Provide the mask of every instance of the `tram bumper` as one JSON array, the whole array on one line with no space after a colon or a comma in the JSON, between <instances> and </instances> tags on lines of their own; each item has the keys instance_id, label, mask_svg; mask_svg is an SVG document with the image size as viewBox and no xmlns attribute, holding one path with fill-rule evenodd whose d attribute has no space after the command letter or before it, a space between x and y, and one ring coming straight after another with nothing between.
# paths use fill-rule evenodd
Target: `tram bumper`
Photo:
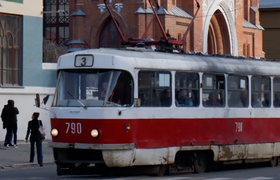
<instances>
[{"instance_id":1,"label":"tram bumper","mask_svg":"<svg viewBox=\"0 0 280 180\"><path fill-rule=\"evenodd\" d=\"M107 167L127 167L131 166L154 165L158 165L169 164L174 163L176 153L179 149L179 147L160 148L150 149L136 149L135 144L131 143L125 144L95 144L73 143L63 143L53 142L49 144L53 148L55 161L57 164L66 163L87 163L92 164L105 163Z\"/></svg>"},{"instance_id":2,"label":"tram bumper","mask_svg":"<svg viewBox=\"0 0 280 180\"><path fill-rule=\"evenodd\" d=\"M131 166L131 161L135 147L133 143L125 144L97 144L75 143L68 143L52 142L48 144L53 148L54 157L56 164L72 163L77 164L87 163L88 164L94 164L105 163L107 167L124 167Z\"/></svg>"}]
</instances>

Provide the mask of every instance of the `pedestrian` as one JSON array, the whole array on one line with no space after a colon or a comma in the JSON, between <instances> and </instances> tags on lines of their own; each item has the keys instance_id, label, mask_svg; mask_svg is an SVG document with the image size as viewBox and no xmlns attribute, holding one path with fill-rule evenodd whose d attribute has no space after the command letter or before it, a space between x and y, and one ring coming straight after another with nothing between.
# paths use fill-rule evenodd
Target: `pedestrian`
<instances>
[{"instance_id":1,"label":"pedestrian","mask_svg":"<svg viewBox=\"0 0 280 180\"><path fill-rule=\"evenodd\" d=\"M14 106L14 101L10 99L9 101L8 99L8 104L4 106L3 111L1 116L3 120L4 118L5 124L6 129L7 127L7 137L5 138L7 141L6 147L13 146L16 148L18 148L17 143L17 116L19 113L18 108ZM11 144L11 142L9 142L12 138L12 133L14 137L13 136L14 141L14 145ZM3 114L3 118L2 116Z\"/></svg>"},{"instance_id":2,"label":"pedestrian","mask_svg":"<svg viewBox=\"0 0 280 180\"><path fill-rule=\"evenodd\" d=\"M184 89L180 91L180 96L178 100L177 99L179 106L189 107L192 107L193 105L193 99L188 96L188 94L187 90Z\"/></svg>"},{"instance_id":3,"label":"pedestrian","mask_svg":"<svg viewBox=\"0 0 280 180\"><path fill-rule=\"evenodd\" d=\"M40 126L44 126L43 125L41 120L38 120L39 114L39 112L34 112L31 118L33 119L28 122L28 124L27 131L25 141L26 139L26 143L28 142L28 138L31 131L30 140L31 145L30 148L30 158L29 162L33 163L35 154L34 148L35 142L36 144L37 160L39 165L42 167L43 165L43 159L42 146L42 142L43 140L40 135L39 130L38 130Z\"/></svg>"},{"instance_id":4,"label":"pedestrian","mask_svg":"<svg viewBox=\"0 0 280 180\"><path fill-rule=\"evenodd\" d=\"M12 131L10 137L9 141L7 138L8 138L8 131L6 127L7 127L7 121L6 117L5 110L8 105L7 103L6 106L5 104L2 110L1 117L3 124L3 129L6 129L6 133L5 137L4 146L9 147L9 145L13 144L11 143L12 141Z\"/></svg>"}]
</instances>

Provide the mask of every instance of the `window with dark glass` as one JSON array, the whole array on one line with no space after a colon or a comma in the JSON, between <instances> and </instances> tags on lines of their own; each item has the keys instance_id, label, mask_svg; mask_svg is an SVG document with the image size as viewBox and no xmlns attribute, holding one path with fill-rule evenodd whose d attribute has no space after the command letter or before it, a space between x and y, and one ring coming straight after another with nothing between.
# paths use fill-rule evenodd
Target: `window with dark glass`
<instances>
[{"instance_id":1,"label":"window with dark glass","mask_svg":"<svg viewBox=\"0 0 280 180\"><path fill-rule=\"evenodd\" d=\"M248 77L244 76L233 75L229 75L227 79L228 79L227 83L228 87L228 106L230 107L239 108L244 107L248 107L249 98L248 95Z\"/></svg>"},{"instance_id":2,"label":"window with dark glass","mask_svg":"<svg viewBox=\"0 0 280 180\"><path fill-rule=\"evenodd\" d=\"M69 9L69 0L44 0L44 14L43 21L44 21L43 25L44 29L43 30L43 34L44 38L53 42L57 44L58 45L62 45L66 46L69 40L69 13L68 15Z\"/></svg>"},{"instance_id":3,"label":"window with dark glass","mask_svg":"<svg viewBox=\"0 0 280 180\"><path fill-rule=\"evenodd\" d=\"M271 77L257 76L253 76L251 80L251 101L251 105L253 108L266 107L270 107L271 103L270 101L271 97L270 78Z\"/></svg>"},{"instance_id":4,"label":"window with dark glass","mask_svg":"<svg viewBox=\"0 0 280 180\"><path fill-rule=\"evenodd\" d=\"M225 106L224 99L224 75L210 74L204 74L203 77L203 85L202 98L204 107L223 107Z\"/></svg>"},{"instance_id":5,"label":"window with dark glass","mask_svg":"<svg viewBox=\"0 0 280 180\"><path fill-rule=\"evenodd\" d=\"M4 86L19 86L21 83L20 74L21 76L21 66L20 68L21 56L21 17L19 16L4 14L0 14L1 21L0 22L0 66L1 74L0 72L0 77L1 85Z\"/></svg>"},{"instance_id":6,"label":"window with dark glass","mask_svg":"<svg viewBox=\"0 0 280 180\"><path fill-rule=\"evenodd\" d=\"M275 107L279 108L280 106L280 79L279 77L275 77L273 80L273 97L274 95L273 99L274 103L273 101L274 108Z\"/></svg>"},{"instance_id":7,"label":"window with dark glass","mask_svg":"<svg viewBox=\"0 0 280 180\"><path fill-rule=\"evenodd\" d=\"M101 31L100 40L99 38L100 43L100 47L118 48L121 47L121 39L119 34L116 28L116 27L113 22L112 18L108 18L103 27ZM121 30L121 27L120 28Z\"/></svg>"},{"instance_id":8,"label":"window with dark glass","mask_svg":"<svg viewBox=\"0 0 280 180\"><path fill-rule=\"evenodd\" d=\"M160 106L167 107L171 106L172 99L171 90L171 76L170 72L158 72L144 71L140 71L138 77L138 95L141 100L141 106L159 107Z\"/></svg>"},{"instance_id":9,"label":"window with dark glass","mask_svg":"<svg viewBox=\"0 0 280 180\"><path fill-rule=\"evenodd\" d=\"M175 87L176 93L175 91L176 106L181 107L195 107L199 106L199 77L198 73L191 73L181 72L177 72L175 78Z\"/></svg>"}]
</instances>

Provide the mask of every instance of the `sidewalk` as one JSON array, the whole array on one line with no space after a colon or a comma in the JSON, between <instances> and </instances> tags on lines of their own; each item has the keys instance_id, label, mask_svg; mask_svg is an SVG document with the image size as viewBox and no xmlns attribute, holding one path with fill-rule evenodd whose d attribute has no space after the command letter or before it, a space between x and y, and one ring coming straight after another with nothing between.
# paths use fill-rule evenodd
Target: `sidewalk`
<instances>
[{"instance_id":1,"label":"sidewalk","mask_svg":"<svg viewBox=\"0 0 280 180\"><path fill-rule=\"evenodd\" d=\"M0 171L1 169L10 168L15 168L25 166L39 166L37 161L36 146L35 144L35 152L34 163L29 163L30 151L30 144L29 142L27 143L23 141L18 141L18 148L10 147L5 147L3 141L0 141ZM43 152L43 164L47 164L54 163L53 153L52 149L49 145L50 140L47 140L43 141L43 148L42 146Z\"/></svg>"}]
</instances>

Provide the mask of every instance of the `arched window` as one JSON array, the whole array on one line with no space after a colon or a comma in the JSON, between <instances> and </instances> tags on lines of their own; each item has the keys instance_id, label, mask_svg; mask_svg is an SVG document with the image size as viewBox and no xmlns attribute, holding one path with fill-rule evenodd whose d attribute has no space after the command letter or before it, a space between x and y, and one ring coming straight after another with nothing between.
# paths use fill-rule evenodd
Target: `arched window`
<instances>
[{"instance_id":1,"label":"arched window","mask_svg":"<svg viewBox=\"0 0 280 180\"><path fill-rule=\"evenodd\" d=\"M0 20L1 18L0 25L0 79L0 84L3 86L19 86L21 82L20 79L20 66L21 54L20 50L21 50L20 46L21 42L21 29L20 16L8 15L4 14L0 14Z\"/></svg>"},{"instance_id":2,"label":"arched window","mask_svg":"<svg viewBox=\"0 0 280 180\"><path fill-rule=\"evenodd\" d=\"M114 24L112 19L110 17L106 22L101 32L99 44L100 47L118 48L121 46L121 39L119 34Z\"/></svg>"}]
</instances>

